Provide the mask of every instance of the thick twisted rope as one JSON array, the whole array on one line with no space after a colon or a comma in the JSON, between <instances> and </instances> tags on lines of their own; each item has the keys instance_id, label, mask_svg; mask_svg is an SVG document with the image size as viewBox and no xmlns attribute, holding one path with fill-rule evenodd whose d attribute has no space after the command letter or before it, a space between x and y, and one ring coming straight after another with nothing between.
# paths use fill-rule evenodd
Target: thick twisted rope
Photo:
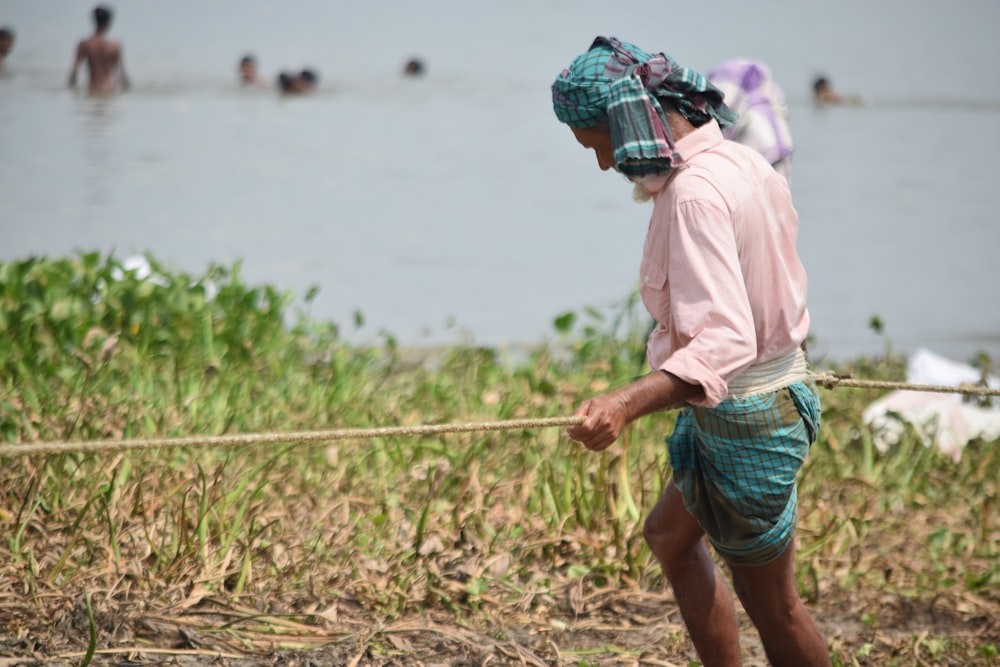
<instances>
[{"instance_id":1,"label":"thick twisted rope","mask_svg":"<svg viewBox=\"0 0 1000 667\"><path fill-rule=\"evenodd\" d=\"M971 384L955 386L924 384L902 382L880 381L856 379L851 374L821 373L813 373L812 377L817 384L831 390L838 387L855 388L866 388L944 393L954 393L987 397L988 396L1000 396L1000 389Z\"/></svg>"},{"instance_id":2,"label":"thick twisted rope","mask_svg":"<svg viewBox=\"0 0 1000 667\"><path fill-rule=\"evenodd\" d=\"M246 445L324 443L338 440L406 436L419 436L454 433L529 429L580 424L585 418L578 416L484 422L368 428L355 428L293 432L253 433L216 436L200 436L165 438L81 441L73 442L39 442L0 445L0 456L123 451L123 450L192 447L229 447ZM816 384L828 389L841 387L951 393L981 396L1000 396L1000 390L976 385L949 386L855 379L852 375L829 373L811 373Z\"/></svg>"},{"instance_id":3,"label":"thick twisted rope","mask_svg":"<svg viewBox=\"0 0 1000 667\"><path fill-rule=\"evenodd\" d=\"M216 436L202 436L150 439L102 440L71 442L41 442L12 445L0 445L0 456L99 451L104 452L137 449L192 447L228 447L245 445L323 443L337 440L403 436L420 436L450 433L477 432L538 428L579 424L583 422L584 417L559 417L555 418L526 419L488 422L368 428L355 428L293 432L253 433Z\"/></svg>"}]
</instances>

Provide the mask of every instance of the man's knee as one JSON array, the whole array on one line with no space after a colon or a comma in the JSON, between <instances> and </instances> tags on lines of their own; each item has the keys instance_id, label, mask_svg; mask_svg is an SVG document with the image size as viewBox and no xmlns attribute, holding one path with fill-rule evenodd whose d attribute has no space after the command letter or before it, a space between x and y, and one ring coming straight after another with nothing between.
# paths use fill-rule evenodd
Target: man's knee
<instances>
[{"instance_id":1,"label":"man's knee","mask_svg":"<svg viewBox=\"0 0 1000 667\"><path fill-rule=\"evenodd\" d=\"M647 544L662 564L667 565L684 561L695 555L697 549L701 543L702 534L679 526L680 522L672 521L661 513L653 512L646 519L643 525L643 536Z\"/></svg>"},{"instance_id":2,"label":"man's knee","mask_svg":"<svg viewBox=\"0 0 1000 667\"><path fill-rule=\"evenodd\" d=\"M647 544L656 552L657 546L663 543L669 543L669 529L665 528L660 521L656 520L655 513L647 516L643 524L642 534Z\"/></svg>"},{"instance_id":3,"label":"man's knee","mask_svg":"<svg viewBox=\"0 0 1000 667\"><path fill-rule=\"evenodd\" d=\"M730 565L734 590L748 612L753 616L756 610L769 615L783 615L790 614L793 608L800 602L794 576L794 548L788 548L777 559L763 566L747 567Z\"/></svg>"}]
</instances>

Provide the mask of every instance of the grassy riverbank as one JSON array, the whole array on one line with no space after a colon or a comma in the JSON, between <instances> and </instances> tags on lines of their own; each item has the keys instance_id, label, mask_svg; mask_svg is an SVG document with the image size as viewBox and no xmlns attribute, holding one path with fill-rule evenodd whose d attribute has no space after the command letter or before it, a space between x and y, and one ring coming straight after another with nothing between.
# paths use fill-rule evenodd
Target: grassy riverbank
<instances>
[{"instance_id":1,"label":"grassy riverbank","mask_svg":"<svg viewBox=\"0 0 1000 667\"><path fill-rule=\"evenodd\" d=\"M548 665L685 664L692 656L672 598L641 539L641 520L670 474L662 439L671 427L673 413L660 413L632 424L620 443L601 455L579 450L558 428L214 448L147 449L110 453L13 456L0 459L0 657L78 664L92 650L93 665L173 659L179 664ZM457 423L565 416L588 394L624 384L641 371L645 322L628 306L614 323L586 313L559 318L551 342L511 358L502 350L456 347L436 351L432 363L417 362L386 337L379 346L349 346L334 324L289 320L290 295L242 283L237 267L213 267L202 277L155 268L154 276L140 279L99 254L0 264L0 441L8 443L186 436ZM878 453L860 412L877 394L869 390L822 390L825 423L800 480L799 586L825 633L838 665L992 665L1000 662L1000 442L971 442L958 464L906 433L895 450ZM903 359L862 359L846 368L871 379L904 379ZM764 664L749 631L746 664Z\"/></svg>"}]
</instances>

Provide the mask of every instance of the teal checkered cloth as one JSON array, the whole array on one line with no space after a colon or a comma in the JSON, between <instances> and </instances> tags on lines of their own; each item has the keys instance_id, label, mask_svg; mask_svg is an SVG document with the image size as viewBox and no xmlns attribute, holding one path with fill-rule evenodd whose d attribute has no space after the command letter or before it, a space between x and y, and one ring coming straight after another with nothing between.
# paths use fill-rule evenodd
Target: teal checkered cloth
<instances>
[{"instance_id":1,"label":"teal checkered cloth","mask_svg":"<svg viewBox=\"0 0 1000 667\"><path fill-rule=\"evenodd\" d=\"M683 495L686 507L706 532L717 551L731 563L744 566L763 565L781 555L793 540L797 515L796 476L819 429L821 412L815 385L810 381L796 383L780 391L740 398L729 398L713 408L687 407L679 413L674 430L667 442L674 483Z\"/></svg>"},{"instance_id":2,"label":"teal checkered cloth","mask_svg":"<svg viewBox=\"0 0 1000 667\"><path fill-rule=\"evenodd\" d=\"M681 67L665 53L650 54L629 43L614 38L597 37L587 52L577 57L552 85L553 108L558 119L572 127L587 128L606 122L610 125L617 169L629 177L638 177L665 172L682 161L682 156L678 155L660 101L664 100L674 105L683 116L696 127L715 119L723 129L733 124L737 117L723 102L723 94L702 75L688 68Z\"/></svg>"}]
</instances>

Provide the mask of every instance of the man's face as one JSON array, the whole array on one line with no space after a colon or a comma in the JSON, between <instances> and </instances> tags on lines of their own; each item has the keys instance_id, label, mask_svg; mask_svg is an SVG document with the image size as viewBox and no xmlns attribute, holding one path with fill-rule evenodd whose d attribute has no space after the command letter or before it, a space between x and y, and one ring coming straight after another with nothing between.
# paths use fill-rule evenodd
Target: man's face
<instances>
[{"instance_id":1,"label":"man's face","mask_svg":"<svg viewBox=\"0 0 1000 667\"><path fill-rule=\"evenodd\" d=\"M12 49L13 45L13 40L8 37L2 37L0 40L0 56L5 56L9 54Z\"/></svg>"},{"instance_id":2,"label":"man's face","mask_svg":"<svg viewBox=\"0 0 1000 667\"><path fill-rule=\"evenodd\" d=\"M255 80L256 76L256 71L254 63L250 62L245 62L240 64L240 72L242 80L246 82L251 82Z\"/></svg>"},{"instance_id":3,"label":"man's face","mask_svg":"<svg viewBox=\"0 0 1000 667\"><path fill-rule=\"evenodd\" d=\"M600 125L585 129L570 127L577 140L583 147L594 150L600 169L604 171L616 168L614 157L614 150L609 131L606 125Z\"/></svg>"}]
</instances>

